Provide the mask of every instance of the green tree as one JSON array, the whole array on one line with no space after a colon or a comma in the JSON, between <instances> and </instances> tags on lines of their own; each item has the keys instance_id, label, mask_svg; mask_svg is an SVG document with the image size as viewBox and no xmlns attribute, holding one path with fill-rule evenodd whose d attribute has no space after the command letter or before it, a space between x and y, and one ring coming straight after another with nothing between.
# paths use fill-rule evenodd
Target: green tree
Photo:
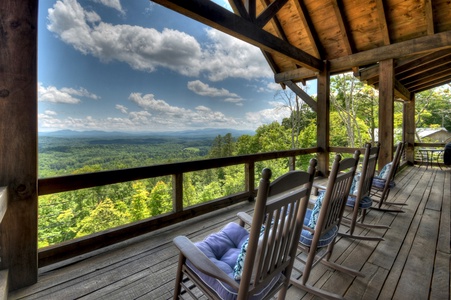
<instances>
[{"instance_id":1,"label":"green tree","mask_svg":"<svg viewBox=\"0 0 451 300\"><path fill-rule=\"evenodd\" d=\"M172 192L170 188L166 183L162 181L158 181L151 191L148 202L149 211L151 216L156 216L168 212L172 210Z\"/></svg>"}]
</instances>

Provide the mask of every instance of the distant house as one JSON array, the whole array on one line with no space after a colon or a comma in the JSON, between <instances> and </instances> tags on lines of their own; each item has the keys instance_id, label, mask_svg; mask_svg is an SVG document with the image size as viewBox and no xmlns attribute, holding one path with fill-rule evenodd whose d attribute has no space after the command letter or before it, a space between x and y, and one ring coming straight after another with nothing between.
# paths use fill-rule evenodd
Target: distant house
<instances>
[{"instance_id":1,"label":"distant house","mask_svg":"<svg viewBox=\"0 0 451 300\"><path fill-rule=\"evenodd\" d=\"M415 139L416 142L420 142L441 143L446 141L450 141L451 137L451 132L448 132L446 128L440 127L442 128L416 128L416 132ZM399 137L394 139L397 141L401 141L402 129L398 128L394 128L394 135ZM375 128L375 141L379 140L378 139L378 128Z\"/></svg>"},{"instance_id":2,"label":"distant house","mask_svg":"<svg viewBox=\"0 0 451 300\"><path fill-rule=\"evenodd\" d=\"M451 132L448 132L445 128L441 127L443 128L417 128L416 131L416 135L415 140L419 142L444 142L450 139L451 139Z\"/></svg>"}]
</instances>

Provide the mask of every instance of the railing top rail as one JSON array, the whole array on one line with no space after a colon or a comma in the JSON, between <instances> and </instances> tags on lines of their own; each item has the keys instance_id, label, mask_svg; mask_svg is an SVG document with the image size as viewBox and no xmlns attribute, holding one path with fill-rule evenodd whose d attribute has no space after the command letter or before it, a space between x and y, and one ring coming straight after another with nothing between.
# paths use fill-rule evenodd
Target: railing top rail
<instances>
[{"instance_id":1,"label":"railing top rail","mask_svg":"<svg viewBox=\"0 0 451 300\"><path fill-rule=\"evenodd\" d=\"M47 178L38 179L38 192L40 196L43 195L99 186L143 179L170 175L216 168L274 159L313 153L317 153L320 148L310 148L306 149L299 149L247 155L191 161L157 165L126 169L106 171Z\"/></svg>"}]
</instances>

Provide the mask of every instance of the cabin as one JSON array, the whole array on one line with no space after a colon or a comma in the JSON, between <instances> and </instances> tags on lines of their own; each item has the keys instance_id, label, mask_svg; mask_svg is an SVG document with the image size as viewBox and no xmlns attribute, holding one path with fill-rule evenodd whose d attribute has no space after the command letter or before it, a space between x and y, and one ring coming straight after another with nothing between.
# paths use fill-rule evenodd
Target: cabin
<instances>
[{"instance_id":1,"label":"cabin","mask_svg":"<svg viewBox=\"0 0 451 300\"><path fill-rule=\"evenodd\" d=\"M254 165L256 161L285 157L292 162L300 155L317 153L319 174L326 175L329 171L329 152L346 151L352 153L353 149L338 149L329 142L330 75L348 72L379 90L379 125L378 140L382 142L379 165L384 165L392 159L394 142L394 100L403 104L403 141L407 143L404 162L413 166L415 146L425 146L415 142L415 94L451 82L451 2L447 0L358 0L230 0L232 12L210 0L152 0L157 3L260 48L274 74L274 82L292 90L317 113L317 147L309 149L299 149L195 162L180 163L42 179L37 176L37 48L38 0L1 0L0 5L0 218L1 277L4 294L37 283L40 269L67 259L95 251L132 238L250 200L255 196ZM38 196L67 191L165 175L171 175L173 182L173 213L41 249L37 249ZM183 174L186 172L242 164L246 175L246 190L238 195L226 196L199 207L183 208ZM317 80L317 101L304 93L298 86L313 78Z\"/></svg>"}]
</instances>

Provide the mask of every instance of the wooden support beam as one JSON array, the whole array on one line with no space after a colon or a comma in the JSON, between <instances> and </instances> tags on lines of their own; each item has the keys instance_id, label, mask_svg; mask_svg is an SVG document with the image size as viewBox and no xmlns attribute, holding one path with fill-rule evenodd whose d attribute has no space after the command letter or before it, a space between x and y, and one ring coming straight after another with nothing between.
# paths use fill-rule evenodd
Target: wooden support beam
<instances>
[{"instance_id":1,"label":"wooden support beam","mask_svg":"<svg viewBox=\"0 0 451 300\"><path fill-rule=\"evenodd\" d=\"M331 0L332 4L340 30L343 41L348 55L349 55L355 52L355 49L354 44L351 39L351 35L348 27L344 17L344 13L342 8L343 6L341 2L341 0Z\"/></svg>"},{"instance_id":2,"label":"wooden support beam","mask_svg":"<svg viewBox=\"0 0 451 300\"><path fill-rule=\"evenodd\" d=\"M378 164L379 170L386 164L392 161L393 156L394 134L394 89L395 85L394 74L394 62L392 58L388 60L384 60L380 62L379 101L379 129L378 133L379 135L378 140L381 144Z\"/></svg>"},{"instance_id":3,"label":"wooden support beam","mask_svg":"<svg viewBox=\"0 0 451 300\"><path fill-rule=\"evenodd\" d=\"M410 101L411 97L411 92L402 84L397 80L395 78L395 96L396 98L400 98L406 101Z\"/></svg>"},{"instance_id":4,"label":"wooden support beam","mask_svg":"<svg viewBox=\"0 0 451 300\"><path fill-rule=\"evenodd\" d=\"M444 74L443 76L437 77L433 80L420 81L416 82L416 85L409 88L413 91L412 92L416 93L431 89L442 85L451 83L451 73L450 75Z\"/></svg>"},{"instance_id":5,"label":"wooden support beam","mask_svg":"<svg viewBox=\"0 0 451 300\"><path fill-rule=\"evenodd\" d=\"M318 101L317 112L317 145L321 150L323 152L318 153L318 170L321 175L327 176L329 172L329 150L330 128L330 75L327 62L326 61L325 68L319 74L317 80L317 97Z\"/></svg>"},{"instance_id":6,"label":"wooden support beam","mask_svg":"<svg viewBox=\"0 0 451 300\"><path fill-rule=\"evenodd\" d=\"M322 69L323 62L315 57L276 37L270 33L260 28L255 24L233 13L213 2L208 0L151 0L157 3L172 10L180 13L193 19L258 47L267 52L283 56L291 60L300 65L310 69L317 70Z\"/></svg>"},{"instance_id":7,"label":"wooden support beam","mask_svg":"<svg viewBox=\"0 0 451 300\"><path fill-rule=\"evenodd\" d=\"M0 122L0 186L6 186L8 191L8 207L0 227L1 258L0 269L9 269L9 287L11 291L37 282L38 273L37 256L38 209L37 186L37 35L38 0L1 0L0 5Z\"/></svg>"},{"instance_id":8,"label":"wooden support beam","mask_svg":"<svg viewBox=\"0 0 451 300\"><path fill-rule=\"evenodd\" d=\"M313 111L317 112L317 102L314 100L303 90L295 83L291 81L287 81L283 83L287 86L298 96L308 105L312 108Z\"/></svg>"},{"instance_id":9,"label":"wooden support beam","mask_svg":"<svg viewBox=\"0 0 451 300\"><path fill-rule=\"evenodd\" d=\"M412 94L410 101L406 103L404 103L403 108L403 141L407 143L405 149L406 159L409 164L413 165L415 157L414 153L415 133L416 129L415 120L415 94Z\"/></svg>"},{"instance_id":10,"label":"wooden support beam","mask_svg":"<svg viewBox=\"0 0 451 300\"><path fill-rule=\"evenodd\" d=\"M426 0L424 1L425 15L427 27L427 33L428 35L432 35L435 33L434 22L433 9L432 4L432 0Z\"/></svg>"},{"instance_id":11,"label":"wooden support beam","mask_svg":"<svg viewBox=\"0 0 451 300\"><path fill-rule=\"evenodd\" d=\"M429 52L435 50L451 49L451 31L447 31L429 36L422 37L376 48L331 60L330 61L330 73L339 73L341 72L350 71L353 67L374 64L382 60L400 58ZM315 76L317 72L303 68L284 72L275 75L276 82L280 82L289 80L298 81L311 78Z\"/></svg>"}]
</instances>

